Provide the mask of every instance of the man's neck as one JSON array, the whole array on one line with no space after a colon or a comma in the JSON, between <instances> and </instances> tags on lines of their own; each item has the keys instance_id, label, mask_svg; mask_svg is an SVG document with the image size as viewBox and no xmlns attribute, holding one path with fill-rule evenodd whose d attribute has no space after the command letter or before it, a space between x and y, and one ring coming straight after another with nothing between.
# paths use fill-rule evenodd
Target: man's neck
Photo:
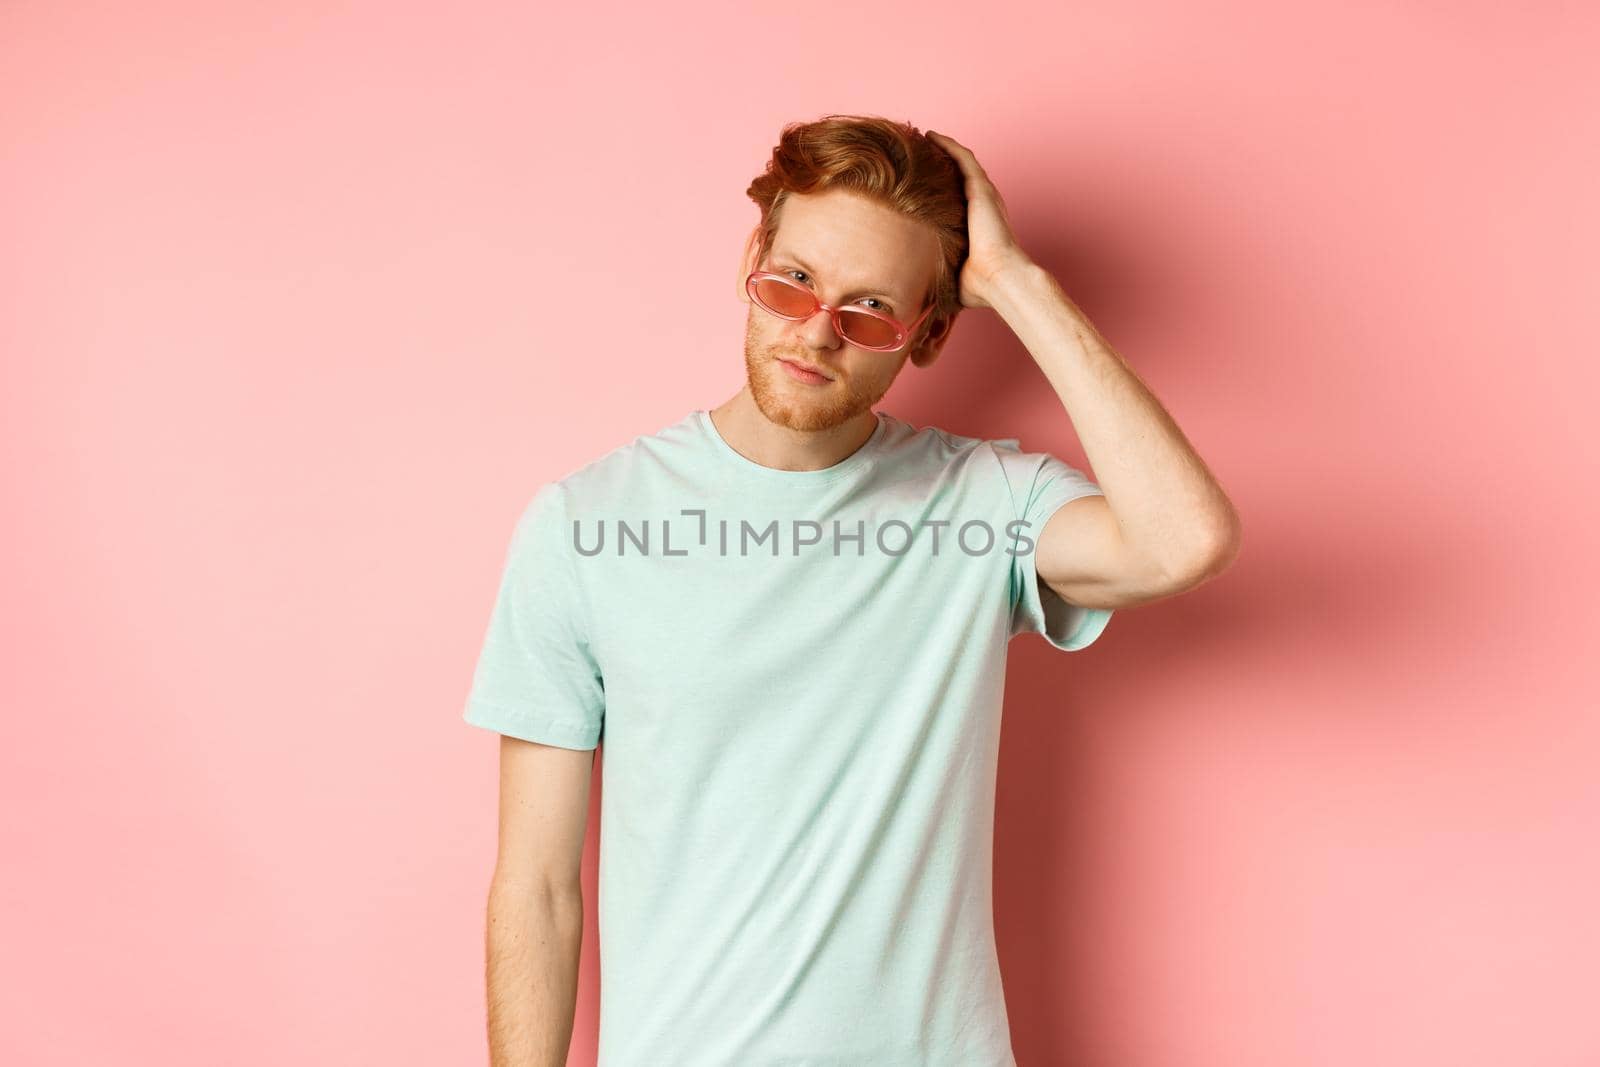
<instances>
[{"instance_id":1,"label":"man's neck","mask_svg":"<svg viewBox=\"0 0 1600 1067\"><path fill-rule=\"evenodd\" d=\"M793 471L820 470L837 464L861 448L872 435L877 425L877 416L869 409L841 424L824 430L798 430L772 421L759 409L747 387L708 413L718 434L736 451L753 462L776 470Z\"/></svg>"}]
</instances>

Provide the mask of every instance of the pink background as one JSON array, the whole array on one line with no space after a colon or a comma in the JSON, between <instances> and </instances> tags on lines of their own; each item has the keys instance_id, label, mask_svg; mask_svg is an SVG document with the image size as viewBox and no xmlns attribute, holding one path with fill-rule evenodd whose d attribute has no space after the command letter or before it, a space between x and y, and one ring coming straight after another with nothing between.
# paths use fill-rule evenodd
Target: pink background
<instances>
[{"instance_id":1,"label":"pink background","mask_svg":"<svg viewBox=\"0 0 1600 1067\"><path fill-rule=\"evenodd\" d=\"M0 1061L33 1064L436 1064L483 1062L481 906L493 858L496 743L459 718L513 519L539 483L739 388L743 318L733 274L756 209L743 195L784 123L837 111L878 113L947 131L974 149L1003 192L1022 238L1157 392L1244 514L1245 549L1226 576L1176 599L1120 613L1093 650L1065 656L1030 636L1015 643L1001 759L996 882L1000 951L1019 1062L1127 1067L1575 1067L1599 1063L1600 894L1595 519L1597 18L1584 4L1456 4L761 7L90 4L7 3L0 13L0 331L5 523L3 1003ZM1032 359L991 311L968 311L935 369L907 368L882 407L904 418L1084 459L1070 426ZM598 988L592 835L586 872L590 903L573 1063L592 1062Z\"/></svg>"}]
</instances>

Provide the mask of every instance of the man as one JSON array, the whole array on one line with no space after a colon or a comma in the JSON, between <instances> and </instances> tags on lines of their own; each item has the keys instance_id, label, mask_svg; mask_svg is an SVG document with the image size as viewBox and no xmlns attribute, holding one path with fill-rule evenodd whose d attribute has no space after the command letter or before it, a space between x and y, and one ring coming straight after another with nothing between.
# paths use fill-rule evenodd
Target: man
<instances>
[{"instance_id":1,"label":"man","mask_svg":"<svg viewBox=\"0 0 1600 1067\"><path fill-rule=\"evenodd\" d=\"M1113 609L1171 596L1217 574L1238 551L1235 511L1167 413L1012 234L1000 197L971 152L951 138L876 118L832 116L786 127L766 171L748 190L763 212L743 251L737 289L748 304L745 385L732 398L633 441L538 489L516 527L464 718L501 734L500 848L487 908L489 1031L494 1064L563 1064L571 1033L583 915L579 873L595 747L606 748L599 873L601 1067L1014 1064L993 935L991 884L993 802L1006 648L1011 635L1036 631L1059 650L1083 649L1105 629ZM993 307L1031 352L1068 413L1105 488L1047 453L1023 453L1017 441L967 438L872 410L906 362L931 366L961 308Z\"/></svg>"}]
</instances>

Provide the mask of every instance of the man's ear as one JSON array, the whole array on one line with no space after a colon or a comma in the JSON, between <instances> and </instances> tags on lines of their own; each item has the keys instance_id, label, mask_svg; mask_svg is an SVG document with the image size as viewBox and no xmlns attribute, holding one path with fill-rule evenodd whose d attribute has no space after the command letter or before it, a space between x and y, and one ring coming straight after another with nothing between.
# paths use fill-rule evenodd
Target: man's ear
<instances>
[{"instance_id":1,"label":"man's ear","mask_svg":"<svg viewBox=\"0 0 1600 1067\"><path fill-rule=\"evenodd\" d=\"M909 358L914 365L920 368L927 368L937 359L953 328L954 318L935 318L930 325L926 339L913 350Z\"/></svg>"}]
</instances>

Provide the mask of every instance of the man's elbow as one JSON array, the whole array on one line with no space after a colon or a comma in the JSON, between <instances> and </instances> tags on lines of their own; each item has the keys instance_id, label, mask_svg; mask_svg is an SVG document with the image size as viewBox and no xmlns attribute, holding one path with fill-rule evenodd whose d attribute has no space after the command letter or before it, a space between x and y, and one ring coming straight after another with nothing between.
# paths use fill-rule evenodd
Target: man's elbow
<instances>
[{"instance_id":1,"label":"man's elbow","mask_svg":"<svg viewBox=\"0 0 1600 1067\"><path fill-rule=\"evenodd\" d=\"M561 919L574 919L581 922L583 911L583 895L581 881L575 878L533 877L506 877L498 875L491 880L489 891L489 906L491 910L507 912L537 913Z\"/></svg>"},{"instance_id":2,"label":"man's elbow","mask_svg":"<svg viewBox=\"0 0 1600 1067\"><path fill-rule=\"evenodd\" d=\"M1237 559L1242 545L1241 526L1237 513L1230 508L1226 515L1213 524L1205 534L1196 538L1195 547L1166 569L1172 587L1180 590L1192 588L1215 577L1228 568Z\"/></svg>"}]
</instances>

